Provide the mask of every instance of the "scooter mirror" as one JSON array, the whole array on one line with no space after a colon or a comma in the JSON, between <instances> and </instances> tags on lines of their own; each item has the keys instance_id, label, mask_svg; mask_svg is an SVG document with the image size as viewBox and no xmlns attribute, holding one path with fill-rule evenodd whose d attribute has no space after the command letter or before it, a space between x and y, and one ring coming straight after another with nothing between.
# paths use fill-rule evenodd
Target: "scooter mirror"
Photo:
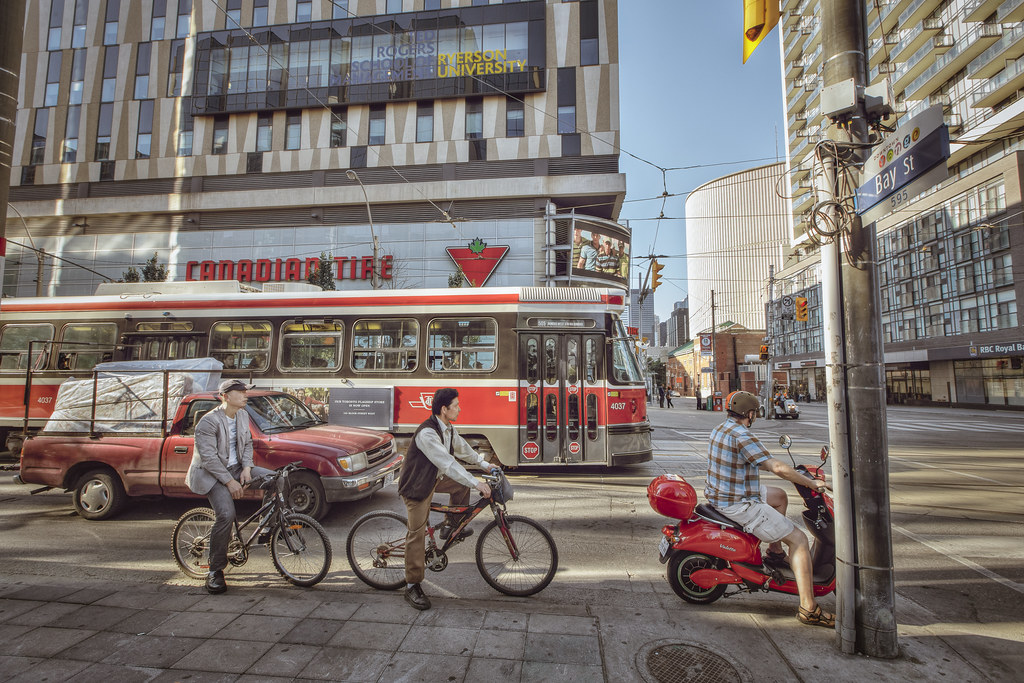
<instances>
[{"instance_id":1,"label":"scooter mirror","mask_svg":"<svg viewBox=\"0 0 1024 683\"><path fill-rule=\"evenodd\" d=\"M827 460L829 453L829 446L827 445L822 447L820 455L821 462L825 462Z\"/></svg>"},{"instance_id":2,"label":"scooter mirror","mask_svg":"<svg viewBox=\"0 0 1024 683\"><path fill-rule=\"evenodd\" d=\"M792 443L791 438L787 435L782 435L779 439L779 445L785 449L789 449Z\"/></svg>"}]
</instances>

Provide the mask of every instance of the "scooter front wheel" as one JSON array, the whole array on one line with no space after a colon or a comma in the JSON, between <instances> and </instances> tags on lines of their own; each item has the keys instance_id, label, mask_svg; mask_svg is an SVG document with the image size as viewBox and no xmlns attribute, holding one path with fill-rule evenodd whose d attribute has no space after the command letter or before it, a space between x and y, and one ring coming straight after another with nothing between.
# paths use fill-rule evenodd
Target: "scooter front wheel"
<instances>
[{"instance_id":1,"label":"scooter front wheel","mask_svg":"<svg viewBox=\"0 0 1024 683\"><path fill-rule=\"evenodd\" d=\"M669 583L675 593L685 601L695 604L709 604L719 599L726 591L726 585L718 585L711 588L704 588L694 583L691 577L694 572L703 569L721 569L724 565L724 561L703 554L681 551L676 553L669 559L667 573Z\"/></svg>"}]
</instances>

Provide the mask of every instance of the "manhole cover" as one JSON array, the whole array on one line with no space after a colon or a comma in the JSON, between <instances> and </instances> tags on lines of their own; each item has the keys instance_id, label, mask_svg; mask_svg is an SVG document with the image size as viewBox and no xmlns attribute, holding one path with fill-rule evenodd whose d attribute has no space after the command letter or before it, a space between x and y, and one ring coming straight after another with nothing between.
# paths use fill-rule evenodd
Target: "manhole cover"
<instances>
[{"instance_id":1,"label":"manhole cover","mask_svg":"<svg viewBox=\"0 0 1024 683\"><path fill-rule=\"evenodd\" d=\"M743 683L743 678L734 665L724 658L704 648L682 643L660 644L649 649L646 654L645 665L650 676L659 683Z\"/></svg>"}]
</instances>

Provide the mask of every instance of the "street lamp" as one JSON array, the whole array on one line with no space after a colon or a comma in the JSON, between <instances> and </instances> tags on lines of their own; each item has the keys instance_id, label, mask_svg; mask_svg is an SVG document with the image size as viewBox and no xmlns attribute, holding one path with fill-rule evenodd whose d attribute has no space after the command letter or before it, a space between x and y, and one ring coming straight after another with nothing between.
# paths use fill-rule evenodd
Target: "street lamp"
<instances>
[{"instance_id":1,"label":"street lamp","mask_svg":"<svg viewBox=\"0 0 1024 683\"><path fill-rule=\"evenodd\" d=\"M348 179L356 181L359 185L363 193L368 217L372 240L372 256L371 279L371 285L374 290L379 289L378 264L378 241L374 229L370 204L368 198L365 187L355 171L349 168L345 173Z\"/></svg>"}]
</instances>

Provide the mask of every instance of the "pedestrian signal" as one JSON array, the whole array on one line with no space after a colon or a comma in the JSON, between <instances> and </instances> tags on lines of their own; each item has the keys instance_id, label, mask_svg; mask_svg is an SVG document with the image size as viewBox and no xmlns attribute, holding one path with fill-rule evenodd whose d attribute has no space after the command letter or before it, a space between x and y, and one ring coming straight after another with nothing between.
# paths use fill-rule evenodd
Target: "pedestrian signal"
<instances>
[{"instance_id":1,"label":"pedestrian signal","mask_svg":"<svg viewBox=\"0 0 1024 683\"><path fill-rule=\"evenodd\" d=\"M807 299L804 297L795 297L795 320L800 321L808 321L808 316Z\"/></svg>"},{"instance_id":2,"label":"pedestrian signal","mask_svg":"<svg viewBox=\"0 0 1024 683\"><path fill-rule=\"evenodd\" d=\"M767 344L763 344L760 346L759 359L762 361L767 361L769 358L769 347Z\"/></svg>"},{"instance_id":3,"label":"pedestrian signal","mask_svg":"<svg viewBox=\"0 0 1024 683\"><path fill-rule=\"evenodd\" d=\"M654 291L658 288L661 283L661 278L660 271L665 267L656 260L652 260L652 275L651 284L652 282L651 290Z\"/></svg>"},{"instance_id":4,"label":"pedestrian signal","mask_svg":"<svg viewBox=\"0 0 1024 683\"><path fill-rule=\"evenodd\" d=\"M779 21L780 17L780 10L777 0L744 0L744 7L743 64L747 61L754 50Z\"/></svg>"}]
</instances>

